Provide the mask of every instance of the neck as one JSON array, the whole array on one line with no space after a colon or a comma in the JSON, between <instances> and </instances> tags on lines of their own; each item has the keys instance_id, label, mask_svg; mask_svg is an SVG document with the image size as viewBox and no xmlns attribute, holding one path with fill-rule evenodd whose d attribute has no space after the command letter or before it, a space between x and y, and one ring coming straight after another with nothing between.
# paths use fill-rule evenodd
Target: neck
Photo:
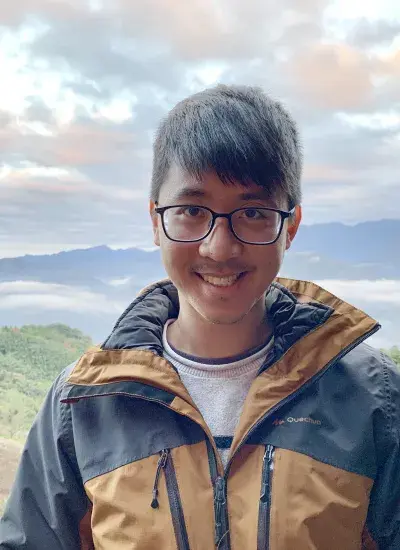
<instances>
[{"instance_id":1,"label":"neck","mask_svg":"<svg viewBox=\"0 0 400 550\"><path fill-rule=\"evenodd\" d=\"M173 347L187 354L208 359L214 359L239 355L266 342L272 331L267 321L264 300L240 321L232 324L221 324L213 323L203 318L197 312L181 308L178 318L168 329L168 340Z\"/></svg>"}]
</instances>

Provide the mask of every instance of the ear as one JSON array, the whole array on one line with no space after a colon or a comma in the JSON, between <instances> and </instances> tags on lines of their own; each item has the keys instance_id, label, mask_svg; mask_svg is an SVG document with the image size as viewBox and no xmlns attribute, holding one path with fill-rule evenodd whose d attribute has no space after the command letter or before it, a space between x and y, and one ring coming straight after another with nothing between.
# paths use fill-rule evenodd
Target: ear
<instances>
[{"instance_id":1,"label":"ear","mask_svg":"<svg viewBox=\"0 0 400 550\"><path fill-rule=\"evenodd\" d=\"M286 245L285 249L287 250L291 247L292 242L295 237L302 219L302 209L300 205L295 206L295 212L292 218L289 218L286 235Z\"/></svg>"},{"instance_id":2,"label":"ear","mask_svg":"<svg viewBox=\"0 0 400 550\"><path fill-rule=\"evenodd\" d=\"M152 223L153 233L154 244L157 246L160 246L159 230L159 217L155 209L156 209L156 203L152 200L150 200L149 206L149 210Z\"/></svg>"}]
</instances>

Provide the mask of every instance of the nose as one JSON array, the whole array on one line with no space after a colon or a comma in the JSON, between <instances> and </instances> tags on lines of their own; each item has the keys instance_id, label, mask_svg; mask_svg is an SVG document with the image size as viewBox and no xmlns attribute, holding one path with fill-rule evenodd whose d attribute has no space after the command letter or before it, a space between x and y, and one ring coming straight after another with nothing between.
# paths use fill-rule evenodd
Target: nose
<instances>
[{"instance_id":1,"label":"nose","mask_svg":"<svg viewBox=\"0 0 400 550\"><path fill-rule=\"evenodd\" d=\"M218 218L210 234L200 242L199 253L202 257L207 257L217 262L223 262L240 255L242 251L243 245L234 235L231 230L227 219Z\"/></svg>"}]
</instances>

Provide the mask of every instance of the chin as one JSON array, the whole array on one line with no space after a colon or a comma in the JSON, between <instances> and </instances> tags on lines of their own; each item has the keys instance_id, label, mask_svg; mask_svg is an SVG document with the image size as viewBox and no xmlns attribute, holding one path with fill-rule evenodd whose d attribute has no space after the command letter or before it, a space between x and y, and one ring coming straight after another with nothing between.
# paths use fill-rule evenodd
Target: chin
<instances>
[{"instance_id":1,"label":"chin","mask_svg":"<svg viewBox=\"0 0 400 550\"><path fill-rule=\"evenodd\" d=\"M196 308L197 312L208 322L212 324L223 325L233 325L238 323L244 319L249 312L250 311L243 312L239 312L215 311L206 310L202 308Z\"/></svg>"}]
</instances>

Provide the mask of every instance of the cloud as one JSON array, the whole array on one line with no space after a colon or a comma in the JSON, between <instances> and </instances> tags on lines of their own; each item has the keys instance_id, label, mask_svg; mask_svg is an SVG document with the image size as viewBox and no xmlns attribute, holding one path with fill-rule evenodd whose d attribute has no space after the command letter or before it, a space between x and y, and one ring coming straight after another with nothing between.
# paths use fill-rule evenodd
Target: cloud
<instances>
[{"instance_id":1,"label":"cloud","mask_svg":"<svg viewBox=\"0 0 400 550\"><path fill-rule=\"evenodd\" d=\"M49 284L37 282L15 281L8 283L0 283L0 310L6 310L27 309L34 308L40 311L63 311L72 312L77 314L82 313L86 314L99 313L109 314L113 312L117 315L123 310L125 304L114 301L101 294L86 290L59 284Z\"/></svg>"},{"instance_id":2,"label":"cloud","mask_svg":"<svg viewBox=\"0 0 400 550\"><path fill-rule=\"evenodd\" d=\"M387 348L400 344L399 333L400 297L400 280L362 281L320 280L315 282L335 295L364 311L379 322L382 328L374 335L368 339L368 343L378 348L382 347Z\"/></svg>"},{"instance_id":3,"label":"cloud","mask_svg":"<svg viewBox=\"0 0 400 550\"><path fill-rule=\"evenodd\" d=\"M13 117L12 116L9 112L4 111L0 111L0 129L4 129L7 128L12 121Z\"/></svg>"},{"instance_id":4,"label":"cloud","mask_svg":"<svg viewBox=\"0 0 400 550\"><path fill-rule=\"evenodd\" d=\"M240 0L206 1L152 0L146 4L124 0L103 0L97 3L77 0L22 0L10 3L1 10L0 19L5 38L0 58L0 76L6 84L0 93L1 103L7 106L0 115L0 161L4 167L0 174L0 257L6 246L38 250L42 246L89 245L124 242L151 244L146 205L151 171L151 144L155 128L168 109L185 96L217 81L260 85L285 103L299 122L303 134L306 157L304 178L305 214L309 222L340 220L349 222L399 216L395 206L400 200L399 172L399 127L387 121L390 113L398 111L400 92L400 56L394 42L400 23L389 18L339 20L336 12L335 29L326 15L334 0L284 0L281 4L256 0L247 4ZM382 125L369 126L363 122L373 116L381 116ZM31 166L44 170L35 173Z\"/></svg>"},{"instance_id":5,"label":"cloud","mask_svg":"<svg viewBox=\"0 0 400 550\"><path fill-rule=\"evenodd\" d=\"M323 108L333 111L359 109L366 105L370 100L373 90L370 71L365 56L357 50L343 44L318 44L309 50L293 56L287 64L286 69L291 79L293 88L297 88L303 102L311 103L317 108Z\"/></svg>"},{"instance_id":6,"label":"cloud","mask_svg":"<svg viewBox=\"0 0 400 550\"><path fill-rule=\"evenodd\" d=\"M134 188L88 184L81 189L75 187L73 192L69 190L58 192L45 188L43 183L30 191L29 184L17 189L3 190L0 181L0 256L16 256L29 252L53 252L66 248L70 249L100 245L106 242L115 245L123 242L138 246L152 244L151 226L147 211L147 198L140 199L135 194ZM53 183L56 188L60 183L50 179L46 187Z\"/></svg>"},{"instance_id":7,"label":"cloud","mask_svg":"<svg viewBox=\"0 0 400 550\"><path fill-rule=\"evenodd\" d=\"M330 280L323 280L316 283L320 285L336 295L343 297L343 299L358 303L362 303L373 304L378 303L387 306L400 307L400 280L386 280L376 281L364 280L352 281Z\"/></svg>"},{"instance_id":8,"label":"cloud","mask_svg":"<svg viewBox=\"0 0 400 550\"><path fill-rule=\"evenodd\" d=\"M132 58L139 43L148 46L140 52L143 59L169 52L171 60L192 61L208 59L246 59L250 56L264 55L265 47L275 41L288 29L295 31L299 26L303 28L305 22L312 22L322 17L323 10L328 4L327 0L297 2L285 0L278 7L275 3L258 1L246 4L238 0L224 0L217 4L211 0L194 0L189 4L183 0L168 2L161 0L152 0L145 4L123 0L115 0L103 4L103 9L94 11L84 5L63 3L60 9L37 10L41 18L51 25L38 44L41 51L72 60L91 69L96 63L96 52L106 52L105 63L116 60L115 53L121 60ZM78 35L84 32L89 39L84 50L78 42L70 40L70 29L73 25Z\"/></svg>"},{"instance_id":9,"label":"cloud","mask_svg":"<svg viewBox=\"0 0 400 550\"><path fill-rule=\"evenodd\" d=\"M55 2L52 0L20 0L8 3L2 7L0 14L0 24L4 26L17 27L23 23L34 21L38 19L47 20L54 18L71 19L71 15L75 12L82 12L82 5L86 1L74 0L62 0Z\"/></svg>"},{"instance_id":10,"label":"cloud","mask_svg":"<svg viewBox=\"0 0 400 550\"><path fill-rule=\"evenodd\" d=\"M36 122L40 122L48 126L53 127L55 124L54 114L52 111L40 97L33 96L27 98L27 102L29 102L29 104L25 110L24 115L24 119L27 121Z\"/></svg>"},{"instance_id":11,"label":"cloud","mask_svg":"<svg viewBox=\"0 0 400 550\"><path fill-rule=\"evenodd\" d=\"M123 160L135 149L135 137L133 133L125 131L117 124L109 123L105 120L81 119L64 126L48 125L48 131L44 133L30 127L29 122L36 121L43 123L43 118L32 118L31 112L28 120L22 119L0 131L1 153L2 157L13 156L18 157L26 161L51 166L63 166L76 167L93 164L100 165Z\"/></svg>"},{"instance_id":12,"label":"cloud","mask_svg":"<svg viewBox=\"0 0 400 550\"><path fill-rule=\"evenodd\" d=\"M358 21L349 34L349 41L361 48L367 48L382 45L390 45L396 37L400 36L400 22L395 20L382 20L371 21L364 18Z\"/></svg>"}]
</instances>

